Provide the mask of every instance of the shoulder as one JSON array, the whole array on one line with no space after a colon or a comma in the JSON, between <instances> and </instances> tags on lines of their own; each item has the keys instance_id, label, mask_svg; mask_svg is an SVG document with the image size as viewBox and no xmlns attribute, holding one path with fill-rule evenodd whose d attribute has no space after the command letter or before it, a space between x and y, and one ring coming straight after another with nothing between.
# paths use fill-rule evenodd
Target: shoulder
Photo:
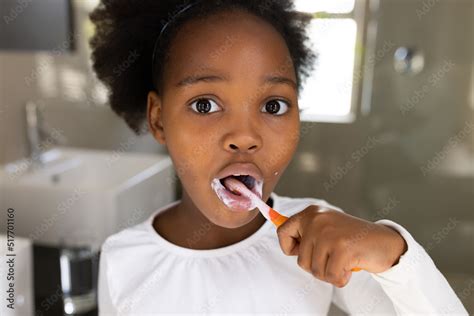
<instances>
[{"instance_id":1,"label":"shoulder","mask_svg":"<svg viewBox=\"0 0 474 316\"><path fill-rule=\"evenodd\" d=\"M153 268L151 263L159 257L165 255L157 245L150 230L147 226L149 221L147 221L125 229L108 237L102 245L100 255L100 259L99 277L104 280L103 285L107 284L113 301L118 302L126 296L126 289L135 288L139 286L140 282L144 282L151 274Z\"/></svg>"},{"instance_id":2,"label":"shoulder","mask_svg":"<svg viewBox=\"0 0 474 316\"><path fill-rule=\"evenodd\" d=\"M124 229L106 238L101 248L101 253L113 254L119 252L130 251L136 246L144 243L150 242L151 240L150 232L147 228L148 221L146 221Z\"/></svg>"},{"instance_id":3,"label":"shoulder","mask_svg":"<svg viewBox=\"0 0 474 316\"><path fill-rule=\"evenodd\" d=\"M274 200L274 208L279 212L287 216L291 216L303 210L309 206L314 205L343 212L340 208L329 203L325 200L311 197L293 197L283 196L272 193L272 197Z\"/></svg>"}]
</instances>

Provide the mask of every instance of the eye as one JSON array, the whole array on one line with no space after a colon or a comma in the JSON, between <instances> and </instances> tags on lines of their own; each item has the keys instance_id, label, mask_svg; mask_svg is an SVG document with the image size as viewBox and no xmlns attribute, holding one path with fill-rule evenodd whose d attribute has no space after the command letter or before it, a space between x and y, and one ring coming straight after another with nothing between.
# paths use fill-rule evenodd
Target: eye
<instances>
[{"instance_id":1,"label":"eye","mask_svg":"<svg viewBox=\"0 0 474 316\"><path fill-rule=\"evenodd\" d=\"M289 105L286 101L280 100L272 100L268 102L267 102L264 107L263 106L262 112L267 112L271 114L278 115L276 116L281 115L287 112L288 111Z\"/></svg>"},{"instance_id":2,"label":"eye","mask_svg":"<svg viewBox=\"0 0 474 316\"><path fill-rule=\"evenodd\" d=\"M202 98L195 101L190 104L191 108L196 112L201 114L205 114L215 112L219 109L219 106L213 101L209 99L203 98ZM215 109L212 111L210 110Z\"/></svg>"}]
</instances>

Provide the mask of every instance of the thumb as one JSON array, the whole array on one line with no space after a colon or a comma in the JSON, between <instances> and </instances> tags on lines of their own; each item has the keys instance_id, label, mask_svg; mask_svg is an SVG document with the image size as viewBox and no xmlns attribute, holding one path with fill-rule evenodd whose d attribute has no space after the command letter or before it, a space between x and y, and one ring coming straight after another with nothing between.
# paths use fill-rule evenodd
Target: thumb
<instances>
[{"instance_id":1,"label":"thumb","mask_svg":"<svg viewBox=\"0 0 474 316\"><path fill-rule=\"evenodd\" d=\"M285 254L289 256L293 256L298 255L299 245L302 236L301 223L302 216L298 213L288 218L283 224L279 226L277 230L277 234L279 239L279 243L282 250Z\"/></svg>"}]
</instances>

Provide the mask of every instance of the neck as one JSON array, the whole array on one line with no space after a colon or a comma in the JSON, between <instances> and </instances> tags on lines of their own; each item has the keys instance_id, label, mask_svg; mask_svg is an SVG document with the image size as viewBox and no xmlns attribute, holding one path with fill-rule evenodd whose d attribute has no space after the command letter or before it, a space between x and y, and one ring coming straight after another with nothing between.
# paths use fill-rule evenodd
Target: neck
<instances>
[{"instance_id":1,"label":"neck","mask_svg":"<svg viewBox=\"0 0 474 316\"><path fill-rule=\"evenodd\" d=\"M195 205L184 190L183 195L180 203L175 206L170 212L165 212L160 220L155 219L154 226L160 235L174 244L187 248L204 250L205 249L215 249L231 245L245 239L255 233L267 220L259 213L252 221L245 225L234 229L227 228L216 225L207 219Z\"/></svg>"}]
</instances>

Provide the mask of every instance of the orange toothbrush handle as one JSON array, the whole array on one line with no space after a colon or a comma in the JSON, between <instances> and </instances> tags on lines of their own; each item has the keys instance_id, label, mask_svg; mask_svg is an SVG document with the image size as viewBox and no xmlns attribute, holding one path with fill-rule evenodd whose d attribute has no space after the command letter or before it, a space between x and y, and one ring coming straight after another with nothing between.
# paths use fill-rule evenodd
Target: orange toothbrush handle
<instances>
[{"instance_id":1,"label":"orange toothbrush handle","mask_svg":"<svg viewBox=\"0 0 474 316\"><path fill-rule=\"evenodd\" d=\"M289 218L279 213L272 208L270 208L269 213L270 218L273 223L277 228L283 224Z\"/></svg>"},{"instance_id":2,"label":"orange toothbrush handle","mask_svg":"<svg viewBox=\"0 0 474 316\"><path fill-rule=\"evenodd\" d=\"M269 213L271 220L277 228L283 224L289 218L279 213L272 208L270 208ZM357 272L362 270L361 268L357 267L350 270L353 272Z\"/></svg>"}]
</instances>

